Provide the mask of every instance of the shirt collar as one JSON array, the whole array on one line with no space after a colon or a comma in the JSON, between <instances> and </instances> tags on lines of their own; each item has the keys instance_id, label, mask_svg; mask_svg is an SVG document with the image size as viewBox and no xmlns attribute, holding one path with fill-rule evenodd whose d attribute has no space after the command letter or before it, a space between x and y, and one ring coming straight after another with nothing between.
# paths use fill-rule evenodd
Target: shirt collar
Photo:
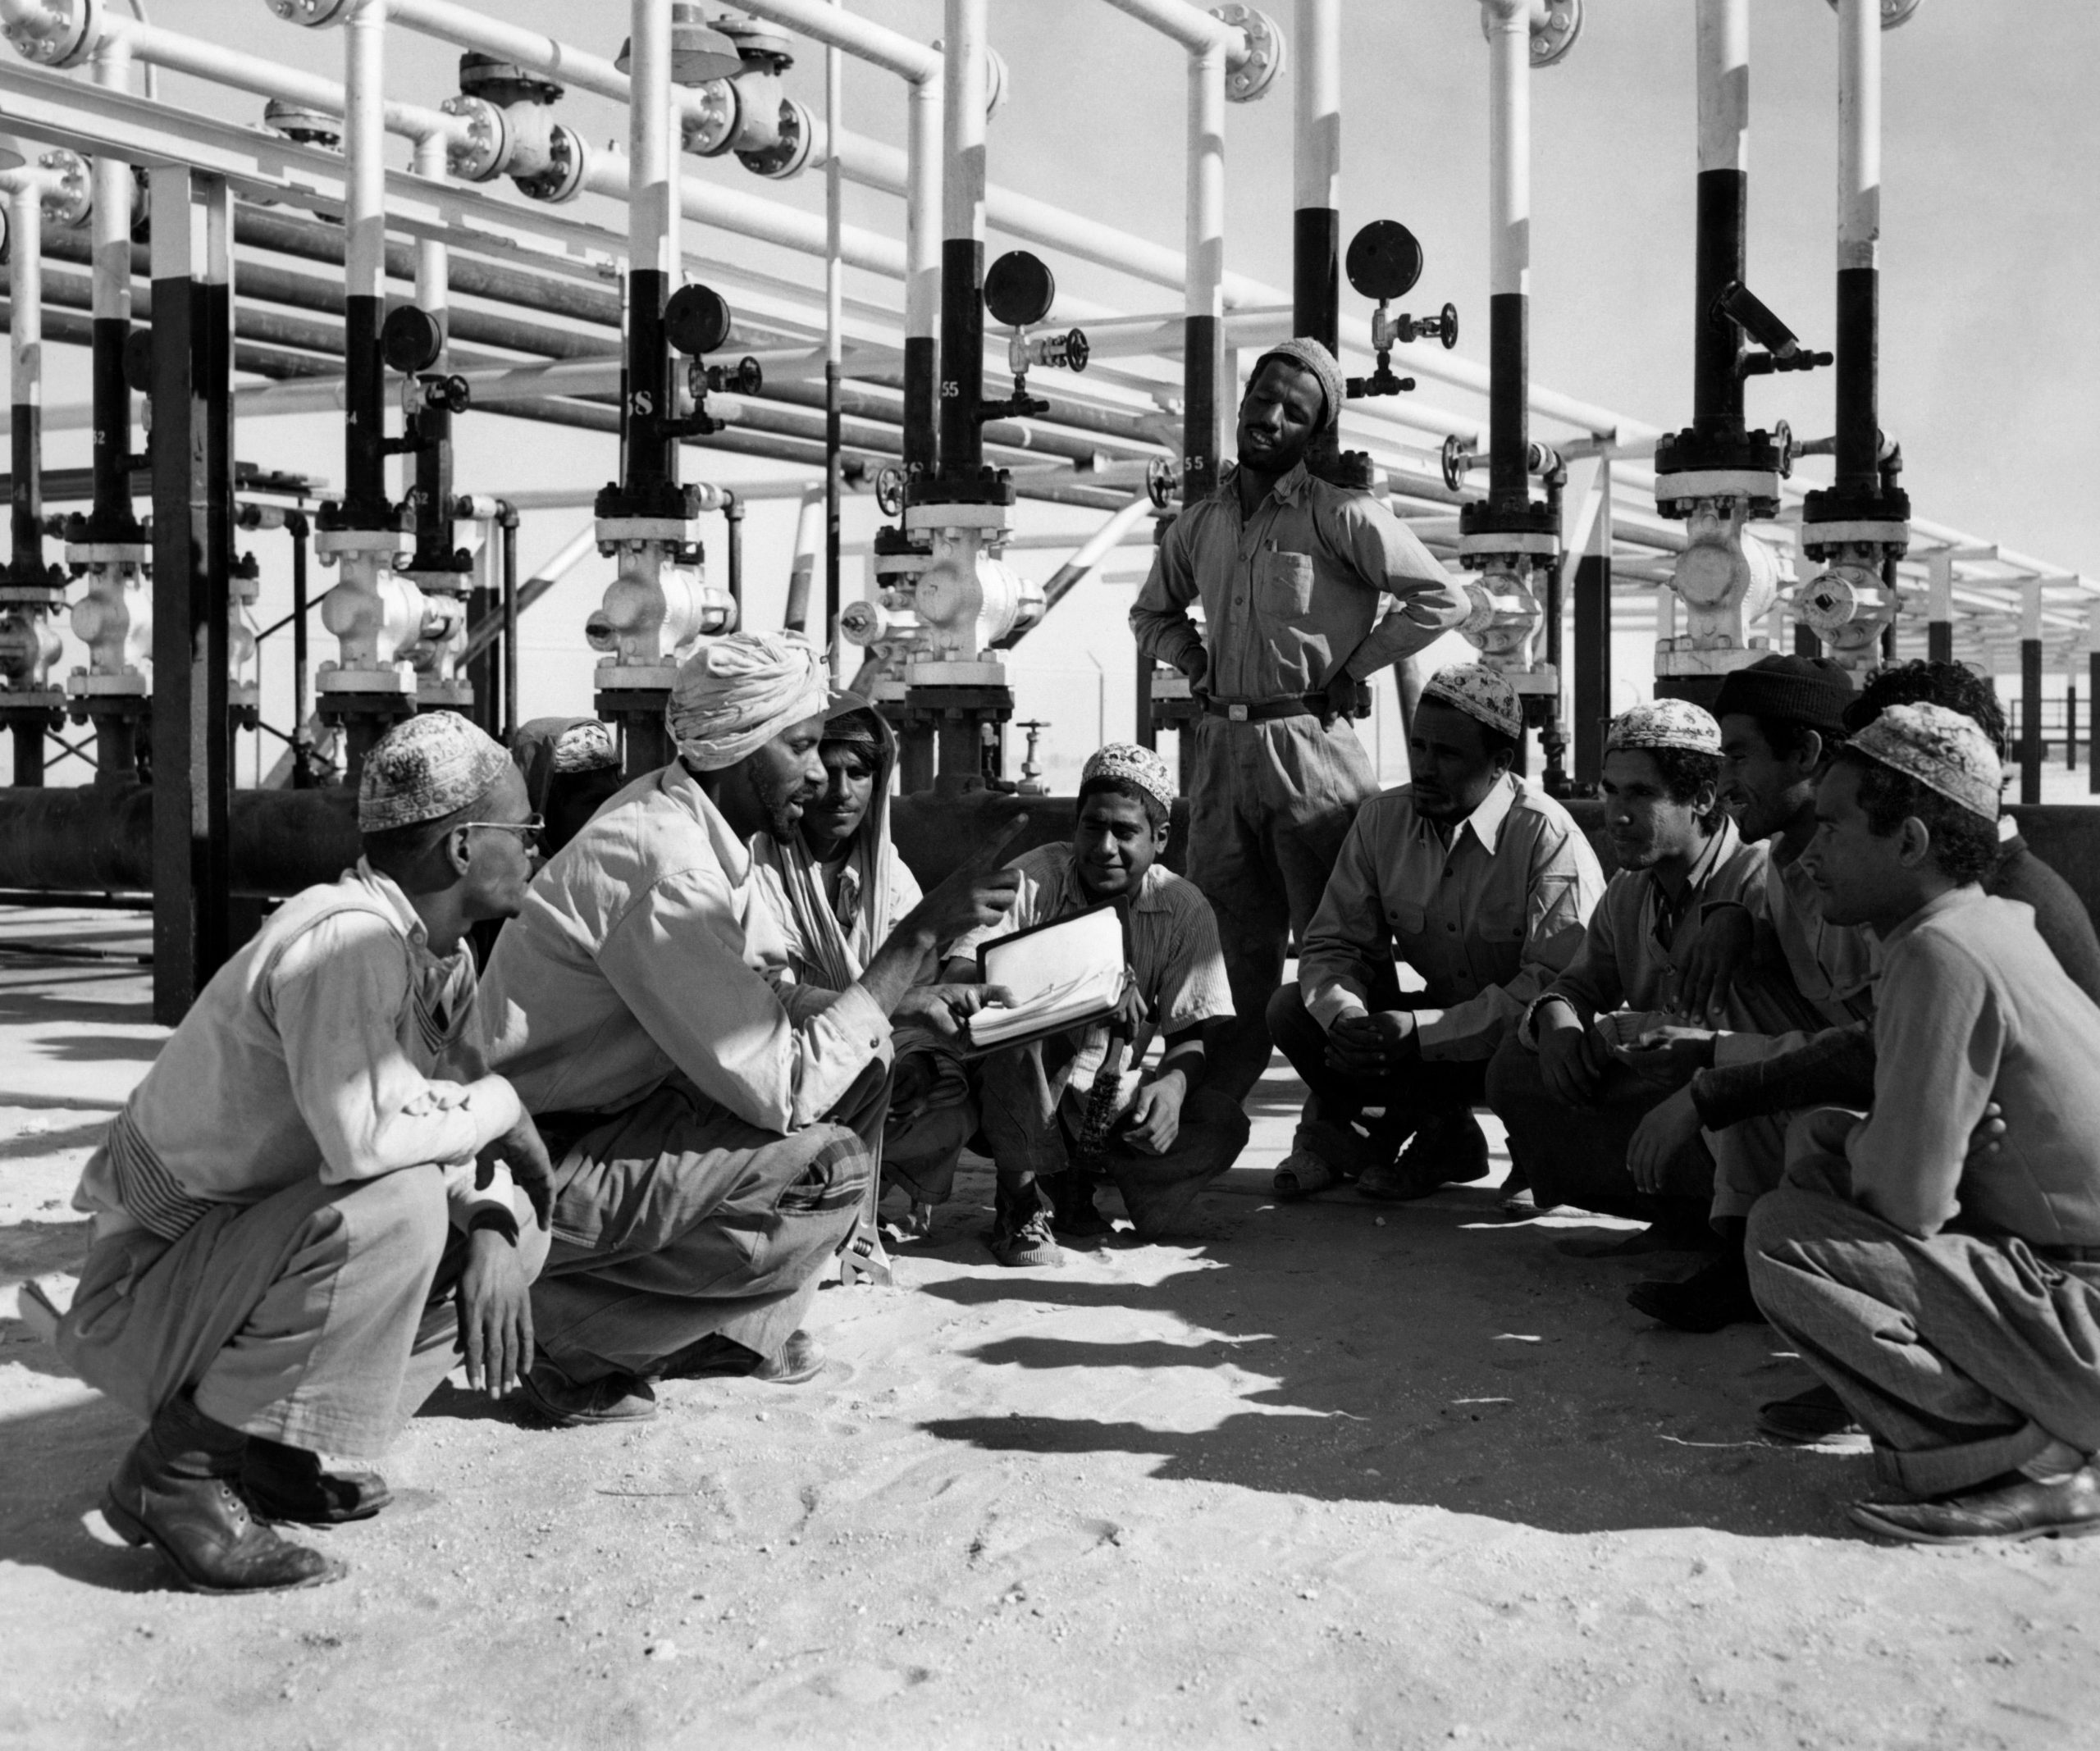
<instances>
[{"instance_id":1,"label":"shirt collar","mask_svg":"<svg viewBox=\"0 0 2100 1751\"><path fill-rule=\"evenodd\" d=\"M1491 857L1496 852L1501 832L1518 794L1518 782L1513 774L1504 773L1492 786L1485 799L1459 827L1459 832L1453 834L1454 841L1468 828Z\"/></svg>"},{"instance_id":2,"label":"shirt collar","mask_svg":"<svg viewBox=\"0 0 2100 1751\"><path fill-rule=\"evenodd\" d=\"M691 814L709 837L712 850L726 878L734 887L741 887L749 876L751 864L751 848L735 832L682 760L673 760L665 768L658 782L663 793Z\"/></svg>"},{"instance_id":3,"label":"shirt collar","mask_svg":"<svg viewBox=\"0 0 2100 1751\"><path fill-rule=\"evenodd\" d=\"M1271 489L1271 495L1284 504L1295 506L1309 493L1313 477L1305 463L1302 461L1281 477ZM1240 466L1235 462L1221 471L1220 481L1212 496L1221 500L1237 499L1236 477Z\"/></svg>"},{"instance_id":4,"label":"shirt collar","mask_svg":"<svg viewBox=\"0 0 2100 1751\"><path fill-rule=\"evenodd\" d=\"M1732 818L1723 814L1720 828L1713 837L1688 874L1686 891L1688 895L1701 890L1721 867L1741 846L1740 835Z\"/></svg>"},{"instance_id":5,"label":"shirt collar","mask_svg":"<svg viewBox=\"0 0 2100 1751\"><path fill-rule=\"evenodd\" d=\"M368 860L361 856L355 868L355 874L388 908L412 944L419 950L428 954L428 933L426 925L405 893L392 878L372 869Z\"/></svg>"},{"instance_id":6,"label":"shirt collar","mask_svg":"<svg viewBox=\"0 0 2100 1751\"><path fill-rule=\"evenodd\" d=\"M1929 901L1879 941L1884 953L1929 921L1944 914L1977 904L1987 898L1980 885L1971 884L1949 890Z\"/></svg>"},{"instance_id":7,"label":"shirt collar","mask_svg":"<svg viewBox=\"0 0 2100 1751\"><path fill-rule=\"evenodd\" d=\"M1080 878L1075 857L1070 846L1058 848L1063 853L1058 873L1052 915L1061 916L1102 904L1089 894ZM1163 888L1171 874L1164 864L1156 860L1147 870L1134 896L1130 900L1130 910L1149 913L1164 910Z\"/></svg>"}]
</instances>

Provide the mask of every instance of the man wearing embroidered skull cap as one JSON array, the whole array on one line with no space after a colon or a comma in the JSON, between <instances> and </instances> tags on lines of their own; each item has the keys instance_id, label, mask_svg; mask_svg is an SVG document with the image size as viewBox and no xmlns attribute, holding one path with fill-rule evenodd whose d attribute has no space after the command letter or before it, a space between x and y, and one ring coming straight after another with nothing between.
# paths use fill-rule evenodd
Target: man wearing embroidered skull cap
<instances>
[{"instance_id":1,"label":"man wearing embroidered skull cap","mask_svg":"<svg viewBox=\"0 0 2100 1751\"><path fill-rule=\"evenodd\" d=\"M797 982L779 917L750 850L757 834L789 840L824 773L818 755L829 696L820 655L793 635L742 633L703 641L679 670L666 714L678 759L618 791L550 863L492 955L485 992L492 1061L511 1078L559 1159L554 1247L533 1301L541 1359L525 1384L533 1407L559 1425L631 1420L654 1414L655 1379L742 1373L785 1382L809 1377L819 1361L798 1321L864 1197L887 1106L892 1017L911 1016L949 1033L982 995L913 983L937 946L1003 914L1015 883L991 872L999 846L993 844L905 914L843 991L820 990Z\"/></svg>"},{"instance_id":2,"label":"man wearing embroidered skull cap","mask_svg":"<svg viewBox=\"0 0 2100 1751\"><path fill-rule=\"evenodd\" d=\"M1168 529L1130 618L1141 660L1160 660L1186 674L1203 711L1194 724L1188 868L1217 912L1238 1019L1217 1044L1214 1085L1243 1100L1268 1062L1266 1005L1280 982L1289 937L1308 928L1358 806L1377 792L1379 784L1349 720L1364 713L1367 677L1428 645L1464 614L1450 577L1410 531L1370 493L1337 488L1308 472L1308 451L1340 418L1344 385L1333 355L1317 340L1298 337L1258 359L1238 413L1238 463L1209 498L1185 508ZM1201 604L1200 631L1189 611Z\"/></svg>"},{"instance_id":3,"label":"man wearing embroidered skull cap","mask_svg":"<svg viewBox=\"0 0 2100 1751\"><path fill-rule=\"evenodd\" d=\"M1690 702L1668 698L1629 709L1611 724L1601 778L1606 828L1618 867L1572 960L1500 1046L1488 1072L1488 1100L1508 1125L1512 1153L1541 1207L1559 1204L1650 1217L1655 1226L1615 1250L1646 1251L1659 1244L1710 1251L1714 1241L1707 1226L1714 1162L1705 1140L1696 1137L1643 1180L1628 1170L1628 1144L1643 1115L1669 1094L1668 1084L1642 1077L1620 1052L1680 1018L1685 978L1709 907L1732 902L1763 919L1766 848L1746 842L1719 802L1722 737L1715 719ZM1710 1015L1729 1028L1778 1032L1799 1006L1783 967L1754 970L1734 979Z\"/></svg>"},{"instance_id":4,"label":"man wearing embroidered skull cap","mask_svg":"<svg viewBox=\"0 0 2100 1751\"><path fill-rule=\"evenodd\" d=\"M1271 1032L1312 1092L1292 1151L1276 1173L1278 1195L1299 1197L1353 1176L1363 1196L1394 1200L1426 1197L1445 1182L1480 1179L1488 1170L1488 1146L1471 1110L1485 1101L1488 1060L1534 998L1567 967L1604 889L1603 874L1585 837L1562 807L1510 770L1523 732L1518 698L1504 676L1482 665L1443 669L1426 686L1409 738L1411 784L1376 796L1359 809L1300 951L1298 983L1276 992L1267 1012ZM1425 988L1402 996L1395 963L1411 967ZM1358 1127L1365 1106L1381 1107L1384 1116Z\"/></svg>"},{"instance_id":5,"label":"man wearing embroidered skull cap","mask_svg":"<svg viewBox=\"0 0 2100 1751\"><path fill-rule=\"evenodd\" d=\"M1093 1175L1104 1172L1119 1188L1141 1240L1170 1232L1205 1185L1228 1168L1246 1143L1249 1124L1236 1100L1206 1084L1207 1042L1234 1011L1214 918L1200 890L1157 860L1166 846L1174 784L1166 764L1153 750L1112 742L1084 764L1074 838L1027 852L1011 866L1020 893L1007 918L956 942L946 975L956 980L976 976L970 959L986 941L1108 903L1122 911L1134 978L1124 1010L1111 1020L984 1058L978 1075L983 1125L998 1170L997 1208L988 1247L1002 1265L1061 1265L1057 1233L1073 1240L1098 1238L1111 1227L1093 1205ZM1155 1037L1163 1042L1161 1058L1148 1068L1143 1062Z\"/></svg>"},{"instance_id":6,"label":"man wearing embroidered skull cap","mask_svg":"<svg viewBox=\"0 0 2100 1751\"><path fill-rule=\"evenodd\" d=\"M1891 706L1854 737L1818 788L1816 834L1803 855L1829 919L1873 928L1884 952L1875 1016L1874 1097L1866 1117L1831 1107L1806 1113L1790 1129L1785 1183L1751 1211L1747 1242L1751 1288L1761 1309L1871 1434L1879 1480L1915 1499L1858 1503L1853 1519L1884 1538L1951 1544L2100 1531L2100 1010L2076 987L2037 931L2029 906L1985 895L1979 884L1998 855L1999 761L1988 738L1959 713L1930 705ZM1972 1151L1972 1133L1993 1103L2005 1113L2006 1133L1996 1150Z\"/></svg>"},{"instance_id":7,"label":"man wearing embroidered skull cap","mask_svg":"<svg viewBox=\"0 0 2100 1751\"><path fill-rule=\"evenodd\" d=\"M55 1338L80 1375L149 1422L107 1491L104 1518L130 1543L154 1544L189 1589L224 1594L313 1585L340 1577L343 1564L278 1536L265 1521L329 1524L368 1517L390 1498L377 1474L324 1470L322 1457L371 1460L465 1350L471 1383L499 1397L532 1362L529 1280L546 1253L549 1167L538 1138L509 1083L488 1073L472 1037L477 992L468 927L517 911L533 866L526 787L500 746L457 714L436 711L390 731L365 759L358 810L365 855L339 880L295 896L209 982L88 1161L74 1203L94 1218L92 1247ZM32 1288L32 1316L58 1311Z\"/></svg>"}]
</instances>

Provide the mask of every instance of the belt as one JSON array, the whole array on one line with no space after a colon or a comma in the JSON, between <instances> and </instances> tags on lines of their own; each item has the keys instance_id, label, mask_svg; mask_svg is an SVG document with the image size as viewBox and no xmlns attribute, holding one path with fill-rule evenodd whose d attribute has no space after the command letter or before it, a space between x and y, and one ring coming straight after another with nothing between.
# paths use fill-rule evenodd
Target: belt
<instances>
[{"instance_id":1,"label":"belt","mask_svg":"<svg viewBox=\"0 0 2100 1751\"><path fill-rule=\"evenodd\" d=\"M1309 695L1295 695L1259 700L1222 700L1213 698L1204 700L1203 709L1209 714L1237 723L1270 721L1297 715L1321 715L1325 710L1324 697L1317 705Z\"/></svg>"}]
</instances>

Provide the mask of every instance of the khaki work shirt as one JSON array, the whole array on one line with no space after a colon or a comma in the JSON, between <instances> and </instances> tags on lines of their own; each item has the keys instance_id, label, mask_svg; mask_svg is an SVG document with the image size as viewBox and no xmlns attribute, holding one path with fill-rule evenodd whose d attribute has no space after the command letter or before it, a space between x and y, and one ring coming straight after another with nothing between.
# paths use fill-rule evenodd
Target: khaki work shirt
<instances>
[{"instance_id":1,"label":"khaki work shirt","mask_svg":"<svg viewBox=\"0 0 2100 1751\"><path fill-rule=\"evenodd\" d=\"M1485 1060L1540 992L1568 965L1605 887L1601 869L1583 833L1558 802L1506 774L1470 816L1447 832L1417 813L1410 787L1388 791L1365 804L1357 815L1300 953L1299 980L1308 1013L1327 1029L1344 1015L1367 1013L1371 977L1388 955L1411 966L1425 981L1431 1006L1415 1009L1416 1037L1423 1059Z\"/></svg>"},{"instance_id":2,"label":"khaki work shirt","mask_svg":"<svg viewBox=\"0 0 2100 1751\"><path fill-rule=\"evenodd\" d=\"M1182 513L1169 527L1130 618L1139 653L1185 671L1197 649L1208 650L1207 686L1219 701L1259 701L1302 695L1324 686L1340 670L1359 680L1426 645L1465 617L1466 608L1450 577L1414 535L1370 493L1346 490L1314 478L1300 463L1282 477L1250 518L1243 518L1232 472L1212 495ZM1187 610L1199 600L1205 629L1199 633Z\"/></svg>"}]
</instances>

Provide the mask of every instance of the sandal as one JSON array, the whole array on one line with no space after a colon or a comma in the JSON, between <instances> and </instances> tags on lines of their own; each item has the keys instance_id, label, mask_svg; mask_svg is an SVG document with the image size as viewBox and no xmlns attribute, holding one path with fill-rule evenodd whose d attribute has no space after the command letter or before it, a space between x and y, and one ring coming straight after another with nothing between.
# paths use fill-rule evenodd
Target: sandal
<instances>
[{"instance_id":1,"label":"sandal","mask_svg":"<svg viewBox=\"0 0 2100 1751\"><path fill-rule=\"evenodd\" d=\"M1272 1192L1278 1198L1295 1202L1347 1183L1344 1174L1313 1151L1300 1147L1291 1151L1277 1166L1272 1176Z\"/></svg>"}]
</instances>

